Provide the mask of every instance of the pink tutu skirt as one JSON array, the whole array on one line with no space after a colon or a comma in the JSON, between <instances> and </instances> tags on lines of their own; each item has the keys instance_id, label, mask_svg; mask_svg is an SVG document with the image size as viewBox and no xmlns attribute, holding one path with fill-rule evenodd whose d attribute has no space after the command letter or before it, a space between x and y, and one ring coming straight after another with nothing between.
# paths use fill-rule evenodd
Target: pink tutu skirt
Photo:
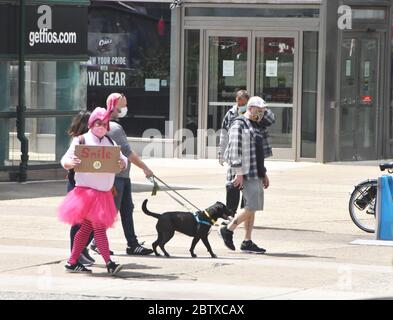
<instances>
[{"instance_id":1,"label":"pink tutu skirt","mask_svg":"<svg viewBox=\"0 0 393 320\"><path fill-rule=\"evenodd\" d=\"M114 202L113 195L111 191L104 192L89 188L80 187L76 187L70 192L69 192L58 208L58 216L61 221L68 223L72 225L81 224L84 219L92 222L93 226L103 226L107 228L112 227L116 220L117 214L117 210Z\"/></svg>"}]
</instances>

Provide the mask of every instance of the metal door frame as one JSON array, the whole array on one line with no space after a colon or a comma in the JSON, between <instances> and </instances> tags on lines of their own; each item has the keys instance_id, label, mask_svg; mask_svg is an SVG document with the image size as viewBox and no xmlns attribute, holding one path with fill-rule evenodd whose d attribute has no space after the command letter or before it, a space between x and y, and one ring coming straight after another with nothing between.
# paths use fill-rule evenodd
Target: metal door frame
<instances>
[{"instance_id":1,"label":"metal door frame","mask_svg":"<svg viewBox=\"0 0 393 320\"><path fill-rule=\"evenodd\" d=\"M252 58L251 53L252 48L251 43L252 35L251 31L245 31L235 30L231 31L225 30L214 30L208 29L203 34L203 41L204 45L203 50L203 62L202 71L203 75L202 77L203 81L201 103L201 107L199 115L198 125L200 129L198 132L198 158L205 158L208 156L207 143L207 122L209 103L208 99L209 83L209 38L217 36L222 37L244 37L248 39L247 48L248 51L247 56L248 56L247 63L247 88L250 88L251 80L251 60Z\"/></svg>"},{"instance_id":2,"label":"metal door frame","mask_svg":"<svg viewBox=\"0 0 393 320\"><path fill-rule=\"evenodd\" d=\"M377 40L377 48L378 52L377 57L378 60L377 65L376 87L377 85L376 96L377 102L376 100L377 110L375 128L375 142L376 146L375 153L376 151L375 158L378 159L382 151L382 142L379 138L384 136L383 116L385 107L384 105L382 80L383 74L381 71L381 66L384 60L383 51L384 32L377 31L369 33L358 31L354 31L350 32L343 32L342 35L339 48L339 56L337 70L338 70L337 83L337 95L338 107L336 110L335 120L336 124L336 130L335 134L337 143L336 144L336 153L338 161L344 161L341 154L341 138L340 140L341 132L341 81L342 77L341 73L342 55L342 45L344 40L349 39L357 39L358 43L364 40L370 39ZM355 61L356 65L357 97L357 105L359 102L359 97L358 97L360 85L360 67L361 53L356 51ZM356 147L356 153L359 148ZM356 141L353 142L357 145Z\"/></svg>"},{"instance_id":3,"label":"metal door frame","mask_svg":"<svg viewBox=\"0 0 393 320\"><path fill-rule=\"evenodd\" d=\"M199 158L207 158L207 150L206 134L207 124L208 110L209 64L209 38L213 36L244 37L248 38L247 84L247 88L251 96L255 94L256 40L257 37L262 37L293 38L295 47L294 58L293 101L292 138L292 148L274 148L274 154L273 159L277 159L296 160L300 158L299 150L301 141L300 136L301 134L300 115L302 80L301 71L299 67L301 64L302 49L300 46L300 31L274 31L232 30L234 31L209 29L202 32L202 36L201 43L203 43L203 48L201 48L203 62L201 67L202 71L202 88L201 92L198 125L198 151L197 153Z\"/></svg>"},{"instance_id":4,"label":"metal door frame","mask_svg":"<svg viewBox=\"0 0 393 320\"><path fill-rule=\"evenodd\" d=\"M256 44L256 38L259 37L267 38L265 37L274 38L274 37L281 38L293 38L295 49L294 53L293 88L293 104L292 127L292 148L273 148L273 155L272 159L279 159L292 160L296 161L300 158L300 154L298 154L298 150L300 150L301 136L301 113L300 115L302 80L300 66L301 51L300 44L300 31L291 31L287 32L281 31L253 31L252 43L253 47L252 75L251 90L252 96L255 92L255 71L256 63L255 58ZM272 111L274 112L274 106ZM276 105L278 108L279 104ZM269 101L267 101L268 105Z\"/></svg>"}]
</instances>

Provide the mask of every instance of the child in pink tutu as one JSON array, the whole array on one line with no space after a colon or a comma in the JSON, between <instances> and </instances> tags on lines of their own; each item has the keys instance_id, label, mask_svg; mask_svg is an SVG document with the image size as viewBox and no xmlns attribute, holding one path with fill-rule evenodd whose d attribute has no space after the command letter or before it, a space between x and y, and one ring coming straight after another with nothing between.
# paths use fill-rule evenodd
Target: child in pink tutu
<instances>
[{"instance_id":1,"label":"child in pink tutu","mask_svg":"<svg viewBox=\"0 0 393 320\"><path fill-rule=\"evenodd\" d=\"M122 266L111 261L108 241L106 231L110 227L112 227L116 219L117 211L111 191L114 183L115 173L85 173L77 172L75 175L75 188L68 194L61 204L58 210L58 215L60 220L73 225L80 224L81 226L75 237L71 255L66 266L66 271L73 272L92 272L77 261L79 257L88 242L91 232L94 231L94 236L98 248L106 264L108 272L113 275L117 273L121 270ZM88 125L89 131L83 137L86 145L109 146L113 146L113 142L106 136L109 126L110 113L103 108L96 108L90 116ZM75 145L79 144L79 138L74 138L68 150L61 160L62 166L67 170L72 169L79 165L82 161L75 156ZM122 170L127 166L127 158L120 152L119 166Z\"/></svg>"}]
</instances>

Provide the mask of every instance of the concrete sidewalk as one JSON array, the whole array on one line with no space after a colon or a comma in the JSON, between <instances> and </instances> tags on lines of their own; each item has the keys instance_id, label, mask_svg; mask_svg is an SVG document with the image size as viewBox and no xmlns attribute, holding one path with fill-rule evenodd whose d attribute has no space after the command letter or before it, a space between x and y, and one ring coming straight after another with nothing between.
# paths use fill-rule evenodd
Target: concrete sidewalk
<instances>
[{"instance_id":1,"label":"concrete sidewalk","mask_svg":"<svg viewBox=\"0 0 393 320\"><path fill-rule=\"evenodd\" d=\"M174 299L353 299L393 297L393 273L392 262L393 252L392 247L351 245L352 241L359 239L373 239L374 235L366 234L356 228L348 214L348 196L353 186L362 180L379 176L378 165L344 164L323 165L319 164L268 161L267 166L272 186L266 193L266 211L257 215L253 237L255 242L268 250L266 255L260 256L231 252L225 248L214 227L209 237L212 246L219 258L212 260L201 242L196 249L199 258L192 259L188 252L192 239L179 233L165 246L173 258L125 256L125 243L120 223L108 232L111 246L115 253L114 260L125 265L124 271L116 278L107 277L101 257L95 255L97 262L91 275L66 274L63 267L69 253L68 226L57 221L55 209L65 195L65 182L30 183L22 185L9 183L0 184L0 299ZM225 201L225 169L212 160L151 159L146 161L156 175L169 184L178 188L179 192L201 208L207 207L216 201ZM151 186L138 168L132 168L132 179L134 184L135 222L138 236L148 247L156 239L155 220L143 214L140 207L143 200L149 198L148 208L157 212L183 209L164 192L160 191L156 197L151 197ZM239 248L245 229L239 228L235 234L235 246Z\"/></svg>"}]
</instances>

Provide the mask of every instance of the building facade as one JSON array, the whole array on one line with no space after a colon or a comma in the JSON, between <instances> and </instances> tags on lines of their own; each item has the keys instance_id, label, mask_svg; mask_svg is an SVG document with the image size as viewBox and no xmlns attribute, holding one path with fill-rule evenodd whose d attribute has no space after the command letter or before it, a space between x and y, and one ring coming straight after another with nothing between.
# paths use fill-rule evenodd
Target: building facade
<instances>
[{"instance_id":1,"label":"building facade","mask_svg":"<svg viewBox=\"0 0 393 320\"><path fill-rule=\"evenodd\" d=\"M29 177L34 178L35 169L56 170L59 159L69 143L69 139L65 133L72 118L81 108L85 108L87 89L81 80L85 72L81 62L87 59L87 18L89 1L73 0L67 2L55 1L23 1L0 1L0 161L0 176L3 181L8 179L23 181Z\"/></svg>"},{"instance_id":2,"label":"building facade","mask_svg":"<svg viewBox=\"0 0 393 320\"><path fill-rule=\"evenodd\" d=\"M246 89L253 95L260 95L269 103L277 118L276 124L269 129L273 140L275 158L299 161L308 160L321 162L382 159L391 158L392 111L391 63L392 47L392 1L340 1L330 0L326 1L276 1L250 2L242 1L201 3L197 1L186 1L180 14L182 28L179 38L183 41L182 62L182 77L180 81L180 126L217 130L224 114L233 101L233 92L239 88ZM202 131L198 136L196 154L201 157L210 157L215 155L215 147Z\"/></svg>"},{"instance_id":3,"label":"building facade","mask_svg":"<svg viewBox=\"0 0 393 320\"><path fill-rule=\"evenodd\" d=\"M277 119L269 131L272 138L274 159L323 162L385 159L393 158L392 16L392 1L309 0L259 1L201 1L187 0L182 1L136 1L46 2L53 12L58 8L63 19L67 19L67 8L78 8L86 14L85 21L86 45L84 49L44 48L52 51L51 55L33 51L30 44L41 37L26 38L25 77L25 112L20 113L19 73L20 51L8 50L18 38L9 26L6 30L8 37L0 56L0 179L20 178L21 151L26 151L17 128L18 119L25 119L25 136L28 141L28 177L34 177L34 169L58 168L58 161L68 144L66 129L72 116L82 109L104 105L106 96L112 92L125 93L129 103L129 113L121 122L134 149L143 156L216 158L219 133L223 116L234 103L234 93L245 88L252 95L260 95L268 102ZM0 3L1 22L18 16L18 7L14 0ZM36 11L42 2L27 2L32 20L26 24L35 25L43 14ZM60 28L57 32L84 32L82 25L71 31L55 24L60 17L53 20L53 28Z\"/></svg>"}]
</instances>

